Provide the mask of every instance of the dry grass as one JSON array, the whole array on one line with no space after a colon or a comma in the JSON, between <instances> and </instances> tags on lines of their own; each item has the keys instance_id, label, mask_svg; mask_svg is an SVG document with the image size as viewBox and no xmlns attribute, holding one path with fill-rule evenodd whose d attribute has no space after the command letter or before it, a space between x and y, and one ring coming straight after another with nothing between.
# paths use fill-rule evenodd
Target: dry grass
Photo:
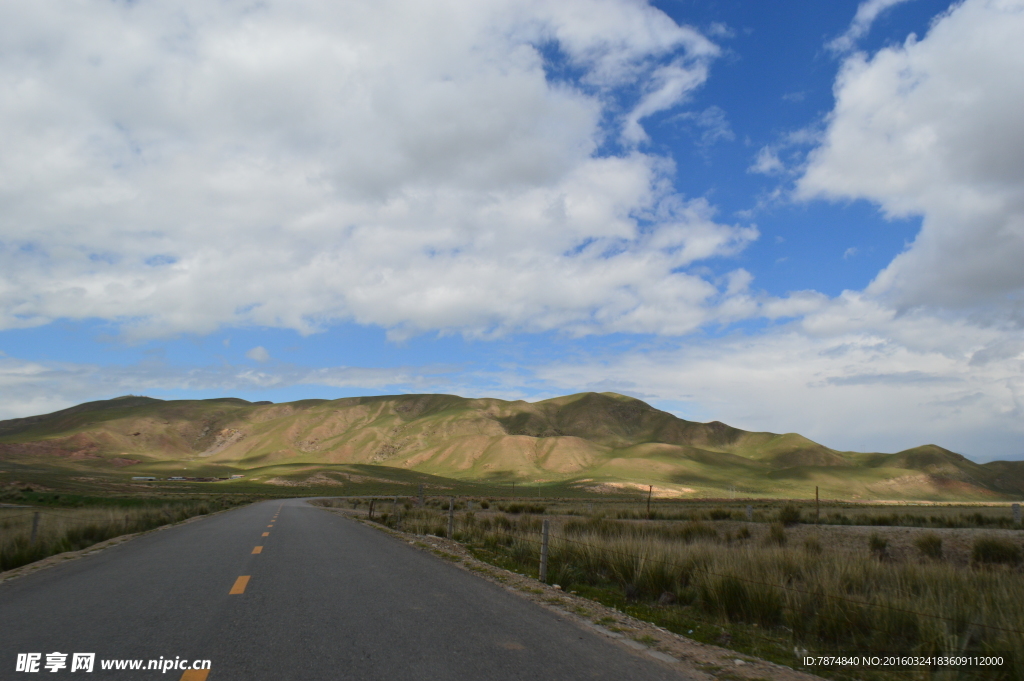
<instances>
[{"instance_id":1,"label":"dry grass","mask_svg":"<svg viewBox=\"0 0 1024 681\"><path fill-rule=\"evenodd\" d=\"M245 502L233 500L211 500L172 503L134 507L108 506L77 508L18 508L0 509L0 571L12 569L60 553L79 550L114 537L143 531L226 508ZM33 518L37 511L40 515L35 542L31 538Z\"/></svg>"},{"instance_id":2,"label":"dry grass","mask_svg":"<svg viewBox=\"0 0 1024 681\"><path fill-rule=\"evenodd\" d=\"M1024 679L1024 607L1024 576L1010 548L1008 563L956 562L934 557L936 550L913 549L913 559L893 560L887 530L926 534L910 528L784 527L730 522L638 522L595 518L585 519L553 518L548 580L567 589L611 588L633 602L650 604L664 614L671 610L725 626L741 626L790 650L794 647L823 652L935 655L1001 653L1007 664L988 671L979 678ZM540 516L479 512L457 512L454 538L482 549L535 575L539 554ZM402 507L402 530L445 536L448 513L436 508ZM830 551L829 529L847 534L856 528L867 534L847 551ZM886 678L919 678L908 672ZM395 516L377 518L394 526ZM1020 537L1008 542L1019 549ZM961 669L962 678L976 678Z\"/></svg>"}]
</instances>

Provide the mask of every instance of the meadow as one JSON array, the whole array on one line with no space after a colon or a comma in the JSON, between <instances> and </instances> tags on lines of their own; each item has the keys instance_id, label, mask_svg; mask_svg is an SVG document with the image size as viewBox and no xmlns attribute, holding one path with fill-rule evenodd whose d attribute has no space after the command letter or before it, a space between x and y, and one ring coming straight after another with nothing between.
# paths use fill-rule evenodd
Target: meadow
<instances>
[{"instance_id":1,"label":"meadow","mask_svg":"<svg viewBox=\"0 0 1024 681\"><path fill-rule=\"evenodd\" d=\"M814 669L815 673L839 679L1024 679L1024 607L1022 535L1007 506L902 506L854 504L823 506L815 525L815 504L757 502L748 523L744 502L653 502L649 514L645 502L475 498L455 500L453 540L465 543L478 559L524 574L538 575L542 518L551 521L548 581L688 637L796 667L800 654L999 655L1004 664L987 668L924 668L880 670ZM374 520L414 534L448 535L448 498L431 498L421 507L415 499L375 500ZM318 502L368 514L369 499Z\"/></svg>"}]
</instances>

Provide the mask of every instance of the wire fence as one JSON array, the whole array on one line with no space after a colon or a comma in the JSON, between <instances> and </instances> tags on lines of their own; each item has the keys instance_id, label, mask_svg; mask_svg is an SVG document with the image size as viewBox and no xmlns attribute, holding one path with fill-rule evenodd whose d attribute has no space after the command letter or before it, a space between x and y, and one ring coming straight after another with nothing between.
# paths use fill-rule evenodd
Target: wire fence
<instances>
[{"instance_id":1,"label":"wire fence","mask_svg":"<svg viewBox=\"0 0 1024 681\"><path fill-rule=\"evenodd\" d=\"M1024 630L977 621L976 616L958 618L899 606L820 591L715 570L706 565L698 567L663 558L656 555L642 555L619 550L612 546L595 544L562 532L549 534L549 545L562 544L599 553L610 553L638 563L657 563L672 570L685 571L699 570L705 575L721 579L732 579L743 583L794 594L809 602L830 601L868 609L883 610L950 624L969 631L981 629L997 634L1024 637ZM507 530L492 525L484 529L460 523L462 533L479 532L483 535L491 535L510 542L523 541L533 546L537 553L544 545L543 534L538 529L521 526ZM754 644L753 650L774 650L777 656L780 649L793 645L794 654L799 656L795 631L786 636L772 636L767 628L759 629L747 626L736 632L742 639ZM942 678L975 679L995 678L992 669L976 668L959 668L948 673L956 675ZM722 622L701 617L695 609L687 608L683 619L714 630L723 628ZM863 679L866 672L862 669L830 668L827 672L830 677L840 679ZM787 612L797 617L807 614L804 607L789 604L782 598L778 605ZM825 669L806 667L799 663L798 667L824 674ZM1016 671L1010 671L1007 677L1004 669L998 678L1015 678ZM1019 663L1016 655L1007 651L1011 656L1008 663L1012 666ZM969 634L961 644L961 650L966 650L966 642L970 640ZM447 515L445 508L429 512ZM436 518L432 522L439 529L440 524ZM399 511L399 527L404 519ZM937 666L933 671L937 673L943 670Z\"/></svg>"}]
</instances>

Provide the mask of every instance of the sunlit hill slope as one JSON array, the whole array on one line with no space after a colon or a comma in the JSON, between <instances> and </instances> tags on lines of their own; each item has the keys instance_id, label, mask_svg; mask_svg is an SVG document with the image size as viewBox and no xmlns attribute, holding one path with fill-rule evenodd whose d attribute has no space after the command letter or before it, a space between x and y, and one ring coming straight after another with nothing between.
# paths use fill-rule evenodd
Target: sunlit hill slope
<instances>
[{"instance_id":1,"label":"sunlit hill slope","mask_svg":"<svg viewBox=\"0 0 1024 681\"><path fill-rule=\"evenodd\" d=\"M683 420L634 398L611 393L583 393L533 403L441 395L411 395L302 401L282 404L254 403L232 398L195 401L169 401L131 396L84 404L47 415L0 421L0 460L77 471L116 471L125 475L157 475L180 469L181 462L193 462L258 479L259 471L278 464L373 464L468 480L502 480L523 482L572 481L580 485L652 484L663 494L812 495L815 484L829 497L899 499L1006 499L1024 494L1024 462L976 463L933 444L893 454L840 452L797 435L744 431L719 422L700 423Z\"/></svg>"}]
</instances>

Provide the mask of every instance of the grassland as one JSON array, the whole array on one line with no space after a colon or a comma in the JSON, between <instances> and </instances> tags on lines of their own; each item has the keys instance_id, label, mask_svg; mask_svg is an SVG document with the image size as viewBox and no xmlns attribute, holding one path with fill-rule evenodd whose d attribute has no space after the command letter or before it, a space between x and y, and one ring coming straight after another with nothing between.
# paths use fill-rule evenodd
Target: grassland
<instances>
[{"instance_id":1,"label":"grassland","mask_svg":"<svg viewBox=\"0 0 1024 681\"><path fill-rule=\"evenodd\" d=\"M1004 665L985 669L814 670L835 679L1024 679L1024 609L1017 607L1024 597L1021 544L1024 536L1006 507L954 506L904 506L894 515L892 506L847 505L828 508L833 524L813 525L814 505L756 504L753 521L746 521L746 503L655 502L649 515L644 502L489 498L456 500L453 538L466 544L478 558L519 573L538 575L541 518L552 522L548 580L679 634L792 666L798 661L794 651L818 653L933 655L1001 655ZM375 520L411 533L446 535L448 499L434 497L422 507L413 499L375 501ZM322 501L366 514L369 499Z\"/></svg>"}]
</instances>

